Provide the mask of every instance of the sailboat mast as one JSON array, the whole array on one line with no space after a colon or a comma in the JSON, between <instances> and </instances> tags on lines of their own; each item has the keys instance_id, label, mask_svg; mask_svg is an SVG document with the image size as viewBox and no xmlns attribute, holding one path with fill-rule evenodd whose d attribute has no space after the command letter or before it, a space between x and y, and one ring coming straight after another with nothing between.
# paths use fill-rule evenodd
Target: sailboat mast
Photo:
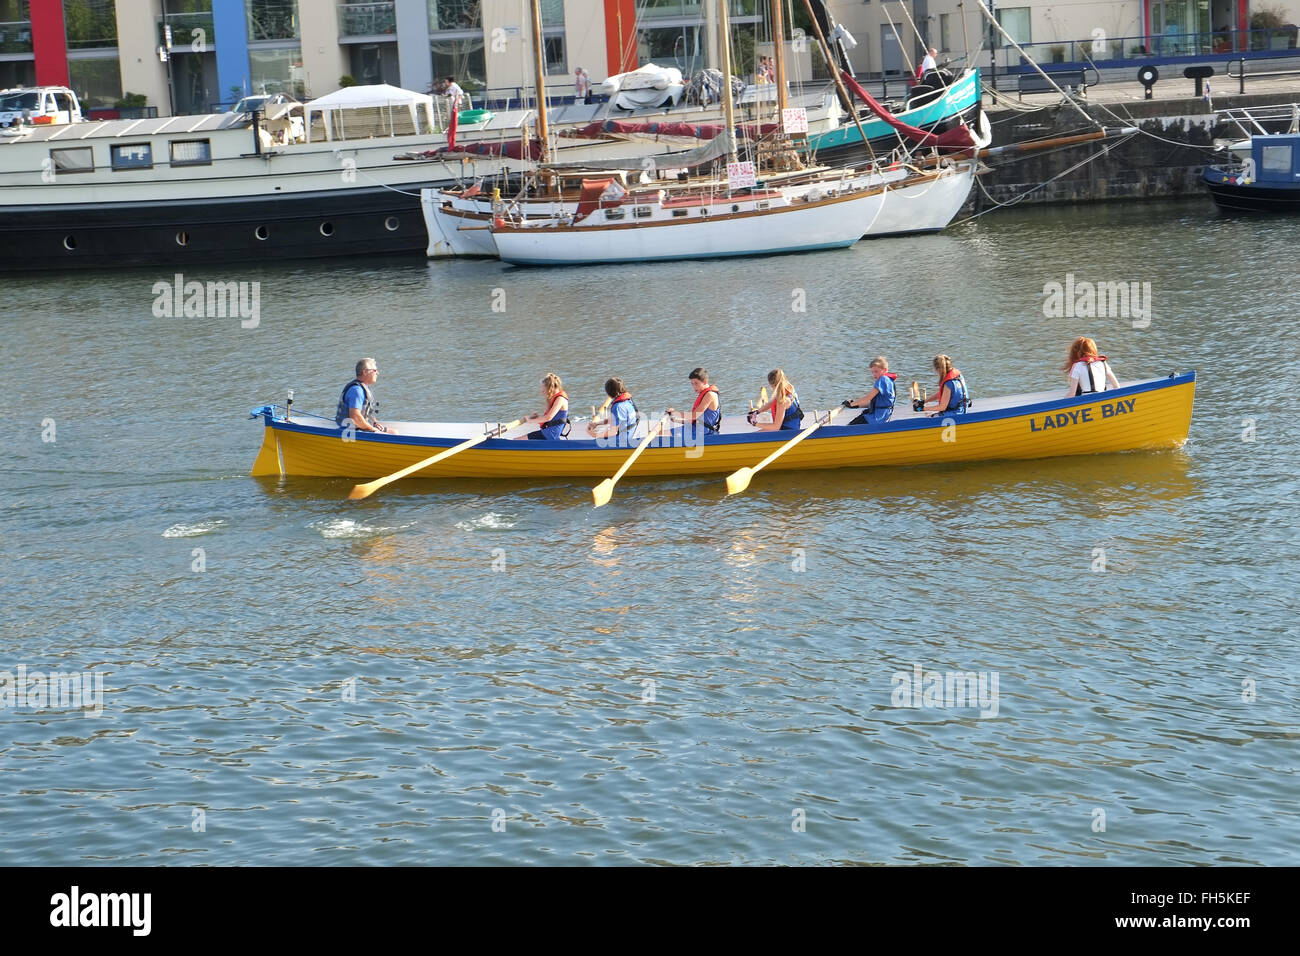
<instances>
[{"instance_id":1,"label":"sailboat mast","mask_svg":"<svg viewBox=\"0 0 1300 956\"><path fill-rule=\"evenodd\" d=\"M724 116L727 132L731 138L730 149L731 162L736 163L738 159L734 133L735 129L734 109L731 83L732 71L728 6L729 0L718 0L720 37L721 41L722 77Z\"/></svg>"},{"instance_id":2,"label":"sailboat mast","mask_svg":"<svg viewBox=\"0 0 1300 956\"><path fill-rule=\"evenodd\" d=\"M784 55L784 37L785 33L782 0L771 0L772 16L772 32L774 40L774 68L777 93L777 124L783 123L784 111L787 107L787 100L786 77Z\"/></svg>"},{"instance_id":3,"label":"sailboat mast","mask_svg":"<svg viewBox=\"0 0 1300 956\"><path fill-rule=\"evenodd\" d=\"M538 107L537 122L537 131L541 146L543 163L550 160L550 147L544 79L545 71L545 50L543 45L540 6L540 0L532 0L531 5L534 51L535 55L535 81Z\"/></svg>"}]
</instances>

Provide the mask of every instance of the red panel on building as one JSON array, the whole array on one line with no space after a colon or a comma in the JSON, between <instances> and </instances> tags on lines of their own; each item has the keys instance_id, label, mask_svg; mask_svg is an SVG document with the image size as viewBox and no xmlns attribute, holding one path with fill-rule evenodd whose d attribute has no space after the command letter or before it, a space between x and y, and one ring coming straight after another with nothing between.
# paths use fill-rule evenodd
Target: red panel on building
<instances>
[{"instance_id":1,"label":"red panel on building","mask_svg":"<svg viewBox=\"0 0 1300 956\"><path fill-rule=\"evenodd\" d=\"M33 49L35 62L35 80L37 85L49 85L68 86L69 75L63 5L62 0L41 0L31 4L30 13Z\"/></svg>"},{"instance_id":2,"label":"red panel on building","mask_svg":"<svg viewBox=\"0 0 1300 956\"><path fill-rule=\"evenodd\" d=\"M604 0L604 6L608 75L613 75L637 68L637 34L635 0Z\"/></svg>"}]
</instances>

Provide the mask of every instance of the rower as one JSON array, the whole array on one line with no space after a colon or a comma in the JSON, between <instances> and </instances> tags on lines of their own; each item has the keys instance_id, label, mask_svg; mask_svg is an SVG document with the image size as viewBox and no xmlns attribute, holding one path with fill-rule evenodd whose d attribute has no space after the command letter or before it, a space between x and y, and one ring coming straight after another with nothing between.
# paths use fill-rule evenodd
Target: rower
<instances>
[{"instance_id":1,"label":"rower","mask_svg":"<svg viewBox=\"0 0 1300 956\"><path fill-rule=\"evenodd\" d=\"M540 421L538 429L520 437L535 440L558 440L564 437L564 433L569 426L568 419L568 397L562 386L560 376L549 372L541 381L541 393L546 404L544 412L530 414L524 421Z\"/></svg>"},{"instance_id":2,"label":"rower","mask_svg":"<svg viewBox=\"0 0 1300 956\"><path fill-rule=\"evenodd\" d=\"M882 424L890 420L893 412L896 397L895 382L897 376L889 371L887 358L881 354L871 361L870 370L876 385L867 394L855 400L846 400L842 403L844 407L866 409L861 414L848 423L849 425Z\"/></svg>"},{"instance_id":3,"label":"rower","mask_svg":"<svg viewBox=\"0 0 1300 956\"><path fill-rule=\"evenodd\" d=\"M800 430L803 416L796 391L784 374L783 370L778 368L769 372L767 380L772 389L772 402L766 407L771 414L771 421L767 423L755 421L756 413L751 412L749 416L750 423L760 430Z\"/></svg>"},{"instance_id":4,"label":"rower","mask_svg":"<svg viewBox=\"0 0 1300 956\"><path fill-rule=\"evenodd\" d=\"M593 421L588 423L588 433L595 438L614 438L617 446L628 447L632 442L632 437L639 423L639 418L636 407L622 380L618 378L611 378L606 381L604 388L610 402L607 418L599 424Z\"/></svg>"},{"instance_id":5,"label":"rower","mask_svg":"<svg viewBox=\"0 0 1300 956\"><path fill-rule=\"evenodd\" d=\"M336 424L345 429L350 424L358 431L389 433L396 434L395 429L380 424L376 418L378 406L371 389L377 380L378 371L375 359L368 357L356 362L354 379L345 386L336 408Z\"/></svg>"},{"instance_id":6,"label":"rower","mask_svg":"<svg viewBox=\"0 0 1300 956\"><path fill-rule=\"evenodd\" d=\"M1069 378L1067 389L1066 398L1102 391L1111 388L1118 388L1119 384L1104 355L1099 355L1095 341L1087 337L1079 337L1072 343L1064 370Z\"/></svg>"},{"instance_id":7,"label":"rower","mask_svg":"<svg viewBox=\"0 0 1300 956\"><path fill-rule=\"evenodd\" d=\"M686 424L698 421L703 426L707 434L718 434L721 427L720 401L718 389L709 382L708 371L700 366L691 371L688 378L696 394L692 409L688 412L679 412L670 407L666 412L674 423Z\"/></svg>"},{"instance_id":8,"label":"rower","mask_svg":"<svg viewBox=\"0 0 1300 956\"><path fill-rule=\"evenodd\" d=\"M930 417L943 417L965 413L970 404L969 392L961 372L955 368L950 357L945 354L941 354L934 357L933 367L939 377L938 391L934 397L923 401L918 411L923 411L925 406L933 404L936 410Z\"/></svg>"}]
</instances>

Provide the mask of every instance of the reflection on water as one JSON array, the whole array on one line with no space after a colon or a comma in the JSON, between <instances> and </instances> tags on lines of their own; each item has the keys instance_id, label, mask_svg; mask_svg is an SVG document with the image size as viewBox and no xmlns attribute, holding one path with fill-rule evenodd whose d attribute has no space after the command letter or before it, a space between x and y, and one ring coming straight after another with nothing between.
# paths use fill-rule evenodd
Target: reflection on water
<instances>
[{"instance_id":1,"label":"reflection on water","mask_svg":"<svg viewBox=\"0 0 1300 956\"><path fill-rule=\"evenodd\" d=\"M1291 262L1300 222L1221 221L1207 204L1000 212L941 236L860 245L842 253L727 263L508 271L490 263L313 264L248 270L263 285L261 326L152 317L149 273L14 279L6 287L8 344L25 359L10 377L8 505L0 514L7 667L104 671L104 713L91 728L75 712L5 709L1 768L23 784L0 788L5 863L154 862L173 853L190 863L948 862L1009 865L1294 863L1297 812L1288 787L1295 743L1295 550L1282 504L1300 493L1292 415L1243 397L1242 383L1284 381L1296 363L1294 294L1221 252L1250 247L1255 262ZM706 365L734 412L771 367L783 366L811 408L863 394L870 358L884 351L902 380L931 381L930 357L951 353L979 396L1057 387L1068 341L1093 334L1123 378L1200 368L1191 443L1180 452L817 472L762 472L743 496L727 497L723 478L624 479L609 506L592 509L589 480L403 481L360 503L345 500L353 480L246 478L262 434L245 410L294 386L301 408L330 410L357 357L374 354L384 372L378 399L396 417L478 421L535 409L537 378L554 369L584 410L611 373L626 378L643 412L690 401L686 372ZM1082 279L1152 282L1152 325L1044 317L1043 286L1072 272ZM914 668L998 673L999 716L984 720L967 707L894 707L892 676ZM42 418L58 421L57 443L39 441ZM508 312L491 312L492 289L506 288ZM193 808L206 809L207 831L190 829ZM791 831L792 810L806 812L806 832ZM140 411L122 408L125 381Z\"/></svg>"}]
</instances>

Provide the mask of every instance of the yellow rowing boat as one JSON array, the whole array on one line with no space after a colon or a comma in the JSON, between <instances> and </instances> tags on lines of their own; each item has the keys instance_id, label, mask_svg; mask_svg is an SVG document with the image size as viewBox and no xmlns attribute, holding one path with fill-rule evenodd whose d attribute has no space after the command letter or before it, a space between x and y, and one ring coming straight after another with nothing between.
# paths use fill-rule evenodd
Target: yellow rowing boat
<instances>
[{"instance_id":1,"label":"yellow rowing boat","mask_svg":"<svg viewBox=\"0 0 1300 956\"><path fill-rule=\"evenodd\" d=\"M900 402L891 421L883 425L851 426L838 421L823 427L771 465L772 470L820 469L1051 457L1181 447L1187 440L1193 408L1195 371L1123 384L1120 388L1065 400L1055 391L975 400L967 413L938 419L914 412ZM263 405L251 413L264 421L264 440L250 473L255 476L310 476L367 479L397 471L483 433L495 423L395 422L397 434L343 431L331 419L295 412L287 418L283 406ZM554 441L512 441L535 426L525 425L441 461L417 474L425 478L489 478L608 477L627 459L629 448L587 438L583 425L576 424L571 437ZM712 436L681 428L653 441L628 472L628 476L724 474L755 463L796 433L788 431L757 431L741 416L724 416L721 432Z\"/></svg>"}]
</instances>

